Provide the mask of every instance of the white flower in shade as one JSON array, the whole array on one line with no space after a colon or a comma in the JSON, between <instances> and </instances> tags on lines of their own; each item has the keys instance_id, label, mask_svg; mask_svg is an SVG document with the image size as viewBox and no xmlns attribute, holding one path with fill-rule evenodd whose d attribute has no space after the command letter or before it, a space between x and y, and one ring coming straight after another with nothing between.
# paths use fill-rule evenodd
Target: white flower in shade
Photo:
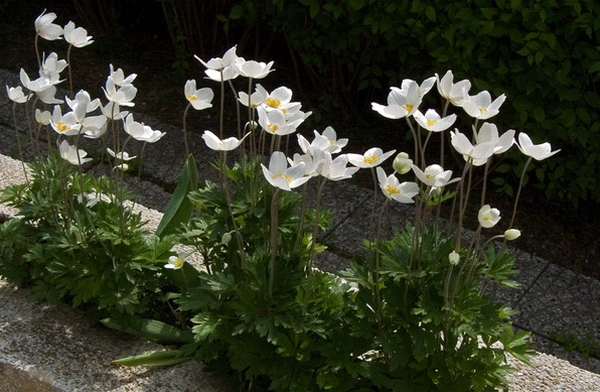
<instances>
[{"instance_id":1,"label":"white flower in shade","mask_svg":"<svg viewBox=\"0 0 600 392\"><path fill-rule=\"evenodd\" d=\"M486 163L489 158L493 155L495 146L493 142L486 142L473 145L465 135L456 130L456 132L451 132L451 142L456 151L463 155L463 158L468 162L474 166L480 166Z\"/></svg>"},{"instance_id":2,"label":"white flower in shade","mask_svg":"<svg viewBox=\"0 0 600 392\"><path fill-rule=\"evenodd\" d=\"M495 208L491 208L490 205L486 204L479 209L478 216L478 220L481 227L486 228L490 228L496 225L501 218L499 210Z\"/></svg>"},{"instance_id":3,"label":"white flower in shade","mask_svg":"<svg viewBox=\"0 0 600 392\"><path fill-rule=\"evenodd\" d=\"M417 184L413 182L406 182L400 183L393 173L387 177L385 172L381 167L377 167L377 176L380 187L386 197L393 200L406 204L414 203L413 197L419 193L419 189Z\"/></svg>"},{"instance_id":4,"label":"white flower in shade","mask_svg":"<svg viewBox=\"0 0 600 392\"><path fill-rule=\"evenodd\" d=\"M222 140L210 131L206 130L202 136L207 146L213 150L218 151L230 151L236 149L250 133L247 133L242 139L238 139L234 137L230 137Z\"/></svg>"},{"instance_id":5,"label":"white flower in shade","mask_svg":"<svg viewBox=\"0 0 600 392\"><path fill-rule=\"evenodd\" d=\"M99 115L97 116L90 116L85 118L81 124L82 126L82 131L85 137L93 139L99 138L105 134L107 130L107 118L103 115Z\"/></svg>"},{"instance_id":6,"label":"white flower in shade","mask_svg":"<svg viewBox=\"0 0 600 392\"><path fill-rule=\"evenodd\" d=\"M196 89L196 81L192 79L186 82L184 89L184 93L186 98L190 103L195 110L201 110L212 107L212 103L211 102L214 97L214 93L211 89L207 87L199 89Z\"/></svg>"},{"instance_id":7,"label":"white flower in shade","mask_svg":"<svg viewBox=\"0 0 600 392\"><path fill-rule=\"evenodd\" d=\"M135 79L137 76L137 74L133 73L129 75L126 77L124 76L124 72L120 67L116 70L114 70L113 64L109 64L110 73L109 75L112 79L114 84L118 86L124 86L122 85L132 84Z\"/></svg>"},{"instance_id":8,"label":"white flower in shade","mask_svg":"<svg viewBox=\"0 0 600 392\"><path fill-rule=\"evenodd\" d=\"M436 79L435 75L424 80L419 87L419 92L421 96L422 97L428 93L435 84L436 80ZM408 91L411 85L411 84L416 83L416 82L410 79L404 79L402 82L401 86L401 90L403 90Z\"/></svg>"},{"instance_id":9,"label":"white flower in shade","mask_svg":"<svg viewBox=\"0 0 600 392\"><path fill-rule=\"evenodd\" d=\"M93 111L100 107L100 100L97 98L92 100L88 92L84 90L80 90L75 96L73 100L66 97L65 98L67 104L72 110L76 111L77 109L82 110L84 115Z\"/></svg>"},{"instance_id":10,"label":"white flower in shade","mask_svg":"<svg viewBox=\"0 0 600 392\"><path fill-rule=\"evenodd\" d=\"M176 256L170 256L168 260L167 264L164 265L164 268L171 269L181 269L183 266L185 262L186 255L182 253L178 253L178 255Z\"/></svg>"},{"instance_id":11,"label":"white flower in shade","mask_svg":"<svg viewBox=\"0 0 600 392\"><path fill-rule=\"evenodd\" d=\"M351 153L347 154L348 159L351 164L360 168L370 168L375 167L379 165L393 154L394 154L396 150L392 150L388 152L383 153L382 149L376 147L368 150L363 154L357 154Z\"/></svg>"},{"instance_id":12,"label":"white flower in shade","mask_svg":"<svg viewBox=\"0 0 600 392\"><path fill-rule=\"evenodd\" d=\"M134 121L132 114L129 114L126 118L124 122L124 128L125 132L135 139L139 141L148 142L153 143L160 139L166 133L158 131L154 131L150 126L147 126L143 123Z\"/></svg>"},{"instance_id":13,"label":"white flower in shade","mask_svg":"<svg viewBox=\"0 0 600 392\"><path fill-rule=\"evenodd\" d=\"M10 100L16 103L24 103L28 101L31 96L29 93L26 97L23 91L22 86L14 87L9 87L7 84L6 88L8 96Z\"/></svg>"},{"instance_id":14,"label":"white flower in shade","mask_svg":"<svg viewBox=\"0 0 600 392\"><path fill-rule=\"evenodd\" d=\"M81 126L78 122L76 116L72 111L67 113L63 115L60 106L56 105L53 111L52 116L49 121L52 128L58 133L65 136L69 136L78 134L80 132Z\"/></svg>"},{"instance_id":15,"label":"white flower in shade","mask_svg":"<svg viewBox=\"0 0 600 392\"><path fill-rule=\"evenodd\" d=\"M44 10L36 19L34 23L36 32L39 36L47 40L55 40L60 39L63 32L62 27L56 24L52 23L56 18L56 14L52 12L45 14L46 10Z\"/></svg>"},{"instance_id":16,"label":"white flower in shade","mask_svg":"<svg viewBox=\"0 0 600 392\"><path fill-rule=\"evenodd\" d=\"M268 91L263 87L259 83L255 87L256 92L252 93L249 98L248 93L242 92L238 92L238 98L239 102L248 107L255 108L263 104L268 96Z\"/></svg>"},{"instance_id":17,"label":"white flower in shade","mask_svg":"<svg viewBox=\"0 0 600 392\"><path fill-rule=\"evenodd\" d=\"M236 45L235 45L226 51L222 58L216 57L211 59L207 62L205 62L196 55L194 57L200 62L208 69L215 70L219 71L231 65L238 57L236 53Z\"/></svg>"},{"instance_id":18,"label":"white flower in shade","mask_svg":"<svg viewBox=\"0 0 600 392\"><path fill-rule=\"evenodd\" d=\"M341 149L346 146L349 140L346 138L337 139L337 135L334 129L330 126L325 128L325 129L321 135L314 129L315 139L320 138L326 138L327 148L326 146L325 151L328 151L334 154L341 152Z\"/></svg>"},{"instance_id":19,"label":"white flower in shade","mask_svg":"<svg viewBox=\"0 0 600 392\"><path fill-rule=\"evenodd\" d=\"M286 87L282 86L277 88L267 95L264 102L264 106L267 110L272 109L286 110L287 107L290 103L292 96L292 90Z\"/></svg>"},{"instance_id":20,"label":"white flower in shade","mask_svg":"<svg viewBox=\"0 0 600 392\"><path fill-rule=\"evenodd\" d=\"M52 114L48 111L41 111L40 109L36 108L35 113L35 119L38 124L43 125L49 125Z\"/></svg>"},{"instance_id":21,"label":"white flower in shade","mask_svg":"<svg viewBox=\"0 0 600 392\"><path fill-rule=\"evenodd\" d=\"M518 229L509 229L504 232L503 237L507 240L511 241L516 239L520 237L521 233Z\"/></svg>"},{"instance_id":22,"label":"white flower in shade","mask_svg":"<svg viewBox=\"0 0 600 392\"><path fill-rule=\"evenodd\" d=\"M454 265L458 265L458 264L460 260L460 256L457 252L453 250L448 256L450 264Z\"/></svg>"},{"instance_id":23,"label":"white flower in shade","mask_svg":"<svg viewBox=\"0 0 600 392\"><path fill-rule=\"evenodd\" d=\"M137 89L131 84L125 84L119 87L115 82L113 78L109 76L106 82L105 87L102 87L106 97L109 101L121 106L125 106L132 107L135 105L132 101L135 97L137 93Z\"/></svg>"},{"instance_id":24,"label":"white flower in shade","mask_svg":"<svg viewBox=\"0 0 600 392\"><path fill-rule=\"evenodd\" d=\"M420 86L414 81L406 79L402 83L402 89L395 87L391 87L387 99L388 105L384 106L377 103L372 103L372 109L387 118L394 119L398 119L412 115L418 108L422 100L422 96Z\"/></svg>"},{"instance_id":25,"label":"white flower in shade","mask_svg":"<svg viewBox=\"0 0 600 392\"><path fill-rule=\"evenodd\" d=\"M290 134L295 132L297 128L304 120L303 118L292 121L287 121L283 112L277 110L267 111L262 107L257 107L258 117L258 122L263 129L268 133L280 136Z\"/></svg>"},{"instance_id":26,"label":"white flower in shade","mask_svg":"<svg viewBox=\"0 0 600 392\"><path fill-rule=\"evenodd\" d=\"M49 87L44 89L38 92L36 92L36 94L40 101L41 101L47 104L61 104L65 101L55 98L55 95L57 91L57 90L55 86L51 86Z\"/></svg>"},{"instance_id":27,"label":"white flower in shade","mask_svg":"<svg viewBox=\"0 0 600 392\"><path fill-rule=\"evenodd\" d=\"M275 70L271 68L274 63L273 61L267 63L250 60L246 61L245 59L239 57L234 60L233 64L234 68L238 71L240 75L246 77L254 79L261 79L267 76L271 72Z\"/></svg>"},{"instance_id":28,"label":"white flower in shade","mask_svg":"<svg viewBox=\"0 0 600 392\"><path fill-rule=\"evenodd\" d=\"M261 165L264 176L270 184L280 189L288 191L301 185L307 182L312 177L305 177L304 174L305 170L304 163L300 163L294 166L288 167L288 162L283 152L275 151L271 156L268 169L262 163Z\"/></svg>"},{"instance_id":29,"label":"white flower in shade","mask_svg":"<svg viewBox=\"0 0 600 392\"><path fill-rule=\"evenodd\" d=\"M301 149L304 153L314 157L316 150L324 151L328 151L330 146L329 141L325 136L319 135L314 138L312 142L309 142L305 137L298 133L298 143Z\"/></svg>"},{"instance_id":30,"label":"white flower in shade","mask_svg":"<svg viewBox=\"0 0 600 392\"><path fill-rule=\"evenodd\" d=\"M120 120L124 119L129 113L128 111L121 111L119 105L113 102L108 102L105 106L101 106L101 110L103 114L107 119Z\"/></svg>"},{"instance_id":31,"label":"white flower in shade","mask_svg":"<svg viewBox=\"0 0 600 392\"><path fill-rule=\"evenodd\" d=\"M532 141L528 135L522 132L518 135L519 143L517 143L517 147L520 149L523 154L531 157L539 161L547 158L559 152L560 150L551 151L551 146L548 142L536 145L534 145Z\"/></svg>"},{"instance_id":32,"label":"white flower in shade","mask_svg":"<svg viewBox=\"0 0 600 392\"><path fill-rule=\"evenodd\" d=\"M423 171L413 164L412 168L418 179L426 185L432 187L439 188L455 182L460 181L460 178L455 178L451 180L452 172L451 170L444 170L440 165L434 164L425 168L425 170Z\"/></svg>"},{"instance_id":33,"label":"white flower in shade","mask_svg":"<svg viewBox=\"0 0 600 392\"><path fill-rule=\"evenodd\" d=\"M92 37L87 35L87 30L81 27L76 27L74 22L70 21L64 26L63 32L64 38L70 45L79 48L81 48L93 43Z\"/></svg>"},{"instance_id":34,"label":"white flower in shade","mask_svg":"<svg viewBox=\"0 0 600 392\"><path fill-rule=\"evenodd\" d=\"M48 78L53 85L60 83L65 80L60 80L60 74L68 65L65 59L58 59L58 55L53 51L48 57L43 58L42 62L42 66L39 72L39 76Z\"/></svg>"},{"instance_id":35,"label":"white flower in shade","mask_svg":"<svg viewBox=\"0 0 600 392\"><path fill-rule=\"evenodd\" d=\"M501 136L499 136L498 130L496 125L491 123L486 122L480 127L479 132L474 132L474 136L476 143L490 142L494 144L494 154L499 154L503 153L509 149L515 142L514 136L516 131L510 129Z\"/></svg>"},{"instance_id":36,"label":"white flower in shade","mask_svg":"<svg viewBox=\"0 0 600 392\"><path fill-rule=\"evenodd\" d=\"M505 100L506 98L505 94L501 95L492 102L490 93L487 91L483 91L474 96L470 96L464 91L464 98L462 103L462 107L468 115L474 118L483 120L491 118L499 113L499 109Z\"/></svg>"},{"instance_id":37,"label":"white flower in shade","mask_svg":"<svg viewBox=\"0 0 600 392\"><path fill-rule=\"evenodd\" d=\"M128 153L124 151L115 153L112 149L108 148L106 149L109 155L118 160L123 161L128 161L133 159L137 157L135 156L129 156L129 154Z\"/></svg>"},{"instance_id":38,"label":"white flower in shade","mask_svg":"<svg viewBox=\"0 0 600 392\"><path fill-rule=\"evenodd\" d=\"M59 145L59 152L61 157L65 160L74 165L82 164L92 160L91 158L84 158L87 156L87 152L70 145L66 140L62 140L64 141Z\"/></svg>"},{"instance_id":39,"label":"white flower in shade","mask_svg":"<svg viewBox=\"0 0 600 392\"><path fill-rule=\"evenodd\" d=\"M37 79L31 80L27 73L22 68L20 71L20 80L22 85L29 90L33 92L38 93L53 86L49 78L41 76Z\"/></svg>"},{"instance_id":40,"label":"white flower in shade","mask_svg":"<svg viewBox=\"0 0 600 392\"><path fill-rule=\"evenodd\" d=\"M315 150L315 155L313 156L313 160L315 167L315 171L320 175L332 181L338 181L350 178L360 169L357 167L348 167L348 156L345 154L340 155L333 159L331 153L327 151Z\"/></svg>"},{"instance_id":41,"label":"white flower in shade","mask_svg":"<svg viewBox=\"0 0 600 392\"><path fill-rule=\"evenodd\" d=\"M301 154L296 153L293 155L293 159L288 158L288 162L291 166L295 166L301 163L303 163L305 166L304 176L316 177L320 173L316 172L315 163L313 157L309 154Z\"/></svg>"},{"instance_id":42,"label":"white flower in shade","mask_svg":"<svg viewBox=\"0 0 600 392\"><path fill-rule=\"evenodd\" d=\"M428 131L433 132L441 132L447 129L452 126L456 119L456 115L452 114L443 118L433 109L430 109L424 114L417 110L413 115L413 117L420 126Z\"/></svg>"},{"instance_id":43,"label":"white flower in shade","mask_svg":"<svg viewBox=\"0 0 600 392\"><path fill-rule=\"evenodd\" d=\"M464 95L463 91L467 94L471 86L471 82L466 79L460 81L456 83L453 83L453 74L451 70L448 70L444 76L440 79L437 73L435 76L437 81L437 88L440 95L454 105L460 107L464 99L465 93Z\"/></svg>"},{"instance_id":44,"label":"white flower in shade","mask_svg":"<svg viewBox=\"0 0 600 392\"><path fill-rule=\"evenodd\" d=\"M413 165L412 159L410 159L408 153L402 152L397 155L392 164L393 169L399 174L405 174L411 170Z\"/></svg>"}]
</instances>

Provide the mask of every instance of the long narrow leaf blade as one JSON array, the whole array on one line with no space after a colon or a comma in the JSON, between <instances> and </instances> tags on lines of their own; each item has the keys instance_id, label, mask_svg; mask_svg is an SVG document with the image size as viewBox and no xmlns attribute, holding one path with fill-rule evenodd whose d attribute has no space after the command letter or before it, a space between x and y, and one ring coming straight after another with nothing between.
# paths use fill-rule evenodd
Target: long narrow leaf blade
<instances>
[{"instance_id":1,"label":"long narrow leaf blade","mask_svg":"<svg viewBox=\"0 0 600 392\"><path fill-rule=\"evenodd\" d=\"M184 362L193 359L192 357L181 356L181 352L177 350L173 350L169 351L165 351L155 352L122 358L112 361L115 364L126 366L169 366Z\"/></svg>"}]
</instances>

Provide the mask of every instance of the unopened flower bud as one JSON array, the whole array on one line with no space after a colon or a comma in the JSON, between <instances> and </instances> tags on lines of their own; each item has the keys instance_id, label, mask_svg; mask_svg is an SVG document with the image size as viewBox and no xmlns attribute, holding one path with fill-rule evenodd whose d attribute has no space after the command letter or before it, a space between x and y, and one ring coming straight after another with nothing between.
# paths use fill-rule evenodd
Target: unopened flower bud
<instances>
[{"instance_id":1,"label":"unopened flower bud","mask_svg":"<svg viewBox=\"0 0 600 392\"><path fill-rule=\"evenodd\" d=\"M408 154L404 152L402 152L398 154L394 160L392 165L394 170L399 174L405 174L411 170L412 169L413 161L410 159Z\"/></svg>"},{"instance_id":2,"label":"unopened flower bud","mask_svg":"<svg viewBox=\"0 0 600 392\"><path fill-rule=\"evenodd\" d=\"M258 127L259 126L257 122L255 121L250 121L246 123L246 127L251 130L256 130Z\"/></svg>"},{"instance_id":3,"label":"unopened flower bud","mask_svg":"<svg viewBox=\"0 0 600 392\"><path fill-rule=\"evenodd\" d=\"M504 232L504 238L509 241L517 239L519 236L520 238L521 232L517 229L509 229Z\"/></svg>"},{"instance_id":4,"label":"unopened flower bud","mask_svg":"<svg viewBox=\"0 0 600 392\"><path fill-rule=\"evenodd\" d=\"M459 262L460 258L459 254L455 251L453 251L449 254L448 259L449 257L449 262L453 265L457 265Z\"/></svg>"},{"instance_id":5,"label":"unopened flower bud","mask_svg":"<svg viewBox=\"0 0 600 392\"><path fill-rule=\"evenodd\" d=\"M223 234L221 242L224 245L226 245L231 241L232 237L231 232L226 232L228 233Z\"/></svg>"}]
</instances>

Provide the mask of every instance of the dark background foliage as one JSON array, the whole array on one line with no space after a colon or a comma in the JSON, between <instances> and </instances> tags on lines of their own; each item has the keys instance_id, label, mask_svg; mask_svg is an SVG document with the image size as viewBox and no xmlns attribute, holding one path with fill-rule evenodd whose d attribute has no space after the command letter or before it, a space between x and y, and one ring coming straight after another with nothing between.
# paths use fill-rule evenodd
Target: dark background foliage
<instances>
[{"instance_id":1,"label":"dark background foliage","mask_svg":"<svg viewBox=\"0 0 600 392\"><path fill-rule=\"evenodd\" d=\"M314 110L305 129L320 129L329 124L352 141L348 149L359 151L372 146L410 150L411 144L405 124L381 118L370 109L370 102L385 102L389 86L399 85L404 77L418 81L451 68L456 79L468 78L473 81L472 94L487 88L494 97L505 92L508 98L500 115L492 119L502 131L512 128L528 133L536 143L547 141L562 152L545 162L534 162L528 173L523 211L517 221L524 234L521 244L551 260L575 265L574 269L597 275L598 221L600 198L600 177L596 173L600 151L599 95L597 91L600 56L598 36L600 29L600 5L591 0L523 1L517 0L236 0L28 0L0 0L3 38L0 42L0 52L7 69L17 72L20 66L31 72L35 69L33 21L44 8L59 15L57 22L63 24L70 19L87 28L96 41L91 47L72 53L75 84L99 95L110 62L128 72L138 72L139 103L135 108L175 124L181 124L183 82L192 77L200 81L203 69L191 54L207 59L217 56L236 43L241 56L264 61L275 60L276 76L263 82L267 88L289 85L307 110ZM523 161L516 149L497 165L492 180L501 191L494 202L503 212L511 202ZM194 113L188 119L189 128L206 129L207 116ZM431 97L422 107L440 107ZM566 262L564 254L576 254ZM46 43L47 52L53 43Z\"/></svg>"}]
</instances>

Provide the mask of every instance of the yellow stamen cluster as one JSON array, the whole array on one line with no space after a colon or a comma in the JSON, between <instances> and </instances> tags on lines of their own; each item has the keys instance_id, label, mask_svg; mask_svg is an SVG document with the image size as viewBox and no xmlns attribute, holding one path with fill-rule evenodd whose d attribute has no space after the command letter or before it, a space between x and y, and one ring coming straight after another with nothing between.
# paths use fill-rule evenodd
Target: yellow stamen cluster
<instances>
[{"instance_id":1,"label":"yellow stamen cluster","mask_svg":"<svg viewBox=\"0 0 600 392\"><path fill-rule=\"evenodd\" d=\"M403 107L409 112L411 112L414 107L415 106L408 104L403 105Z\"/></svg>"},{"instance_id":2,"label":"yellow stamen cluster","mask_svg":"<svg viewBox=\"0 0 600 392\"><path fill-rule=\"evenodd\" d=\"M63 122L59 122L55 124L58 132L64 132L70 130L71 128L69 125Z\"/></svg>"},{"instance_id":3,"label":"yellow stamen cluster","mask_svg":"<svg viewBox=\"0 0 600 392\"><path fill-rule=\"evenodd\" d=\"M187 101L197 101L198 99L199 98L194 95L189 94L185 97L189 100Z\"/></svg>"},{"instance_id":4,"label":"yellow stamen cluster","mask_svg":"<svg viewBox=\"0 0 600 392\"><path fill-rule=\"evenodd\" d=\"M376 160L377 162L378 157L374 155L373 156L365 157L363 159L364 162L368 164L373 164Z\"/></svg>"},{"instance_id":5,"label":"yellow stamen cluster","mask_svg":"<svg viewBox=\"0 0 600 392\"><path fill-rule=\"evenodd\" d=\"M174 267L177 268L177 269L182 267L184 262L183 259L179 258L176 258L178 259L174 261L173 264Z\"/></svg>"},{"instance_id":6,"label":"yellow stamen cluster","mask_svg":"<svg viewBox=\"0 0 600 392\"><path fill-rule=\"evenodd\" d=\"M289 183L291 183L292 180L291 179L288 175L284 174L278 174L274 176L273 175L273 179L280 177L282 177Z\"/></svg>"},{"instance_id":7,"label":"yellow stamen cluster","mask_svg":"<svg viewBox=\"0 0 600 392\"><path fill-rule=\"evenodd\" d=\"M482 114L488 111L486 108L479 108L479 109L481 113Z\"/></svg>"},{"instance_id":8,"label":"yellow stamen cluster","mask_svg":"<svg viewBox=\"0 0 600 392\"><path fill-rule=\"evenodd\" d=\"M402 191L398 188L392 185L386 185L385 188L386 193L389 195L398 194L402 194Z\"/></svg>"},{"instance_id":9,"label":"yellow stamen cluster","mask_svg":"<svg viewBox=\"0 0 600 392\"><path fill-rule=\"evenodd\" d=\"M281 102L280 100L275 98L270 97L268 98L267 98L265 102L266 104L267 105L272 108L277 108L280 106Z\"/></svg>"},{"instance_id":10,"label":"yellow stamen cluster","mask_svg":"<svg viewBox=\"0 0 600 392\"><path fill-rule=\"evenodd\" d=\"M427 174L424 176L428 179L434 178L437 176L434 174Z\"/></svg>"},{"instance_id":11,"label":"yellow stamen cluster","mask_svg":"<svg viewBox=\"0 0 600 392\"><path fill-rule=\"evenodd\" d=\"M433 119L429 119L426 121L426 125L428 126L432 126L436 124L437 122L437 120Z\"/></svg>"},{"instance_id":12,"label":"yellow stamen cluster","mask_svg":"<svg viewBox=\"0 0 600 392\"><path fill-rule=\"evenodd\" d=\"M279 125L275 124L269 124L268 127L271 132L274 133L280 128Z\"/></svg>"}]
</instances>

